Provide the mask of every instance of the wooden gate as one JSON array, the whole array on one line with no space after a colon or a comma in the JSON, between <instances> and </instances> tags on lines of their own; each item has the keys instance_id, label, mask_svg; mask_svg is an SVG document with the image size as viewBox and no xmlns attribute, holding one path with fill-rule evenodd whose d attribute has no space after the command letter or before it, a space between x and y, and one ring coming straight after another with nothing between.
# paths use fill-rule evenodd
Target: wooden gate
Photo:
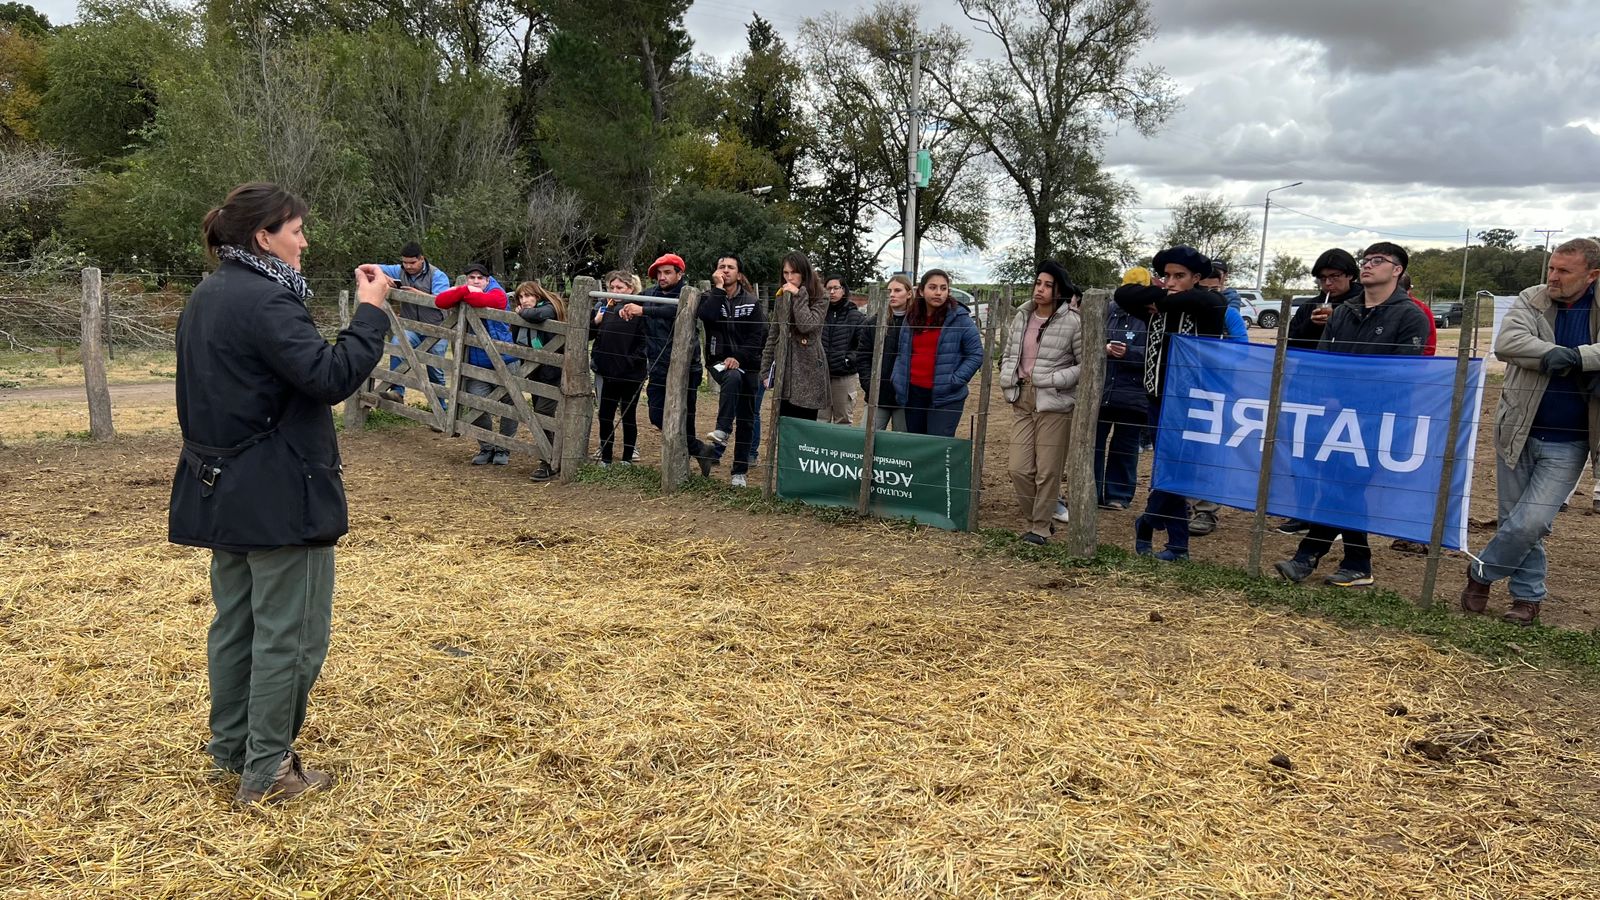
<instances>
[{"instance_id":1,"label":"wooden gate","mask_svg":"<svg viewBox=\"0 0 1600 900\"><path fill-rule=\"evenodd\" d=\"M588 452L588 436L594 409L594 387L589 366L589 318L584 312L593 281L585 278L575 283L567 320L531 325L512 312L459 305L447 311L439 326L397 317L394 303L417 301L417 293L392 289L385 309L392 337L365 387L347 402L347 427L362 422L368 409L376 408L416 421L451 436L464 436L527 453L558 467L561 482L573 481ZM484 413L517 421L516 434L508 437L472 423ZM425 396L429 405L424 409L383 396L393 387L404 387L410 397ZM485 324L492 319L511 327L515 342L495 340ZM539 366L555 366L561 371L557 385L551 385L531 378ZM469 347L483 350L492 368L482 368L467 361ZM486 397L467 392L468 379L491 385ZM426 371L429 365L444 372L444 385L432 384ZM548 415L535 408L537 399L555 403ZM422 335L418 347L410 347L406 330ZM443 342L449 348L448 356L431 352Z\"/></svg>"}]
</instances>

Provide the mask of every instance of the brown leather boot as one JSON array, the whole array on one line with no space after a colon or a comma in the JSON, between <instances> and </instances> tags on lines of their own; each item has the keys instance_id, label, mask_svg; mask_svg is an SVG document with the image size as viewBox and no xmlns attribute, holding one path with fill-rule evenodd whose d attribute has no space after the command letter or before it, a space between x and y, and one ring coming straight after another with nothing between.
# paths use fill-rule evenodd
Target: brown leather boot
<instances>
[{"instance_id":1,"label":"brown leather boot","mask_svg":"<svg viewBox=\"0 0 1600 900\"><path fill-rule=\"evenodd\" d=\"M1514 600L1507 612L1503 614L1502 620L1514 624L1525 626L1531 626L1537 624L1540 612L1541 603L1537 603L1524 600Z\"/></svg>"},{"instance_id":2,"label":"brown leather boot","mask_svg":"<svg viewBox=\"0 0 1600 900\"><path fill-rule=\"evenodd\" d=\"M319 771L304 769L297 754L292 750L286 752L277 770L275 782L265 791L250 790L241 785L234 799L234 804L239 807L247 807L262 803L280 803L294 799L305 793L328 789L333 783L332 776Z\"/></svg>"},{"instance_id":3,"label":"brown leather boot","mask_svg":"<svg viewBox=\"0 0 1600 900\"><path fill-rule=\"evenodd\" d=\"M1472 614L1483 614L1486 610L1491 586L1477 581L1469 574L1460 596L1460 605L1463 611Z\"/></svg>"}]
</instances>

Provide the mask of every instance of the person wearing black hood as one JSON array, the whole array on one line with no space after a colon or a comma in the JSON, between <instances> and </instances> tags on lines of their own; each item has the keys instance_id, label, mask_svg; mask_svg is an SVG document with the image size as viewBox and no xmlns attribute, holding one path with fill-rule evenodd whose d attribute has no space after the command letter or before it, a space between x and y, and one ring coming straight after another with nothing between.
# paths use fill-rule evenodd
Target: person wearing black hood
<instances>
[{"instance_id":1,"label":"person wearing black hood","mask_svg":"<svg viewBox=\"0 0 1600 900\"><path fill-rule=\"evenodd\" d=\"M1163 286L1122 285L1113 296L1117 305L1149 326L1144 368L1144 386L1151 399L1151 422L1159 423L1169 334L1185 334L1220 337L1226 334L1227 301L1221 294L1198 287L1199 281L1211 272L1211 260L1192 247L1179 245L1157 253L1152 265L1163 281ZM1146 510L1135 522L1137 554L1150 555L1154 529L1165 529L1167 536L1166 548L1156 557L1166 562L1188 559L1189 513L1185 497L1155 488L1148 494Z\"/></svg>"}]
</instances>

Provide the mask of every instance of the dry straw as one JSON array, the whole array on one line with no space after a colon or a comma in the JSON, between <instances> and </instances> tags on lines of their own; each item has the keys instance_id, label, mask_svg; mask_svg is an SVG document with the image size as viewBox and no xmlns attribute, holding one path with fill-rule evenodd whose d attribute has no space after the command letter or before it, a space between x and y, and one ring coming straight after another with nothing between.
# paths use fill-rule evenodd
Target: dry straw
<instances>
[{"instance_id":1,"label":"dry straw","mask_svg":"<svg viewBox=\"0 0 1600 900\"><path fill-rule=\"evenodd\" d=\"M462 477L457 442L411 448L432 457L394 466L391 438L358 440L349 452L356 532L341 551L333 649L299 747L341 781L331 794L253 816L229 811L233 782L209 780L201 747L207 706L203 638L209 612L204 555L163 543L164 445L120 460L98 457L121 481L88 486L49 465L2 454L0 572L0 895L58 897L1204 896L1569 898L1600 895L1600 774L1590 686L1519 668L1503 671L1410 638L1252 610L1231 596L1153 595L1134 579L1051 581L1045 571L964 557L965 537L840 528L692 510L692 497L656 502L594 487L531 489L504 476Z\"/></svg>"}]
</instances>

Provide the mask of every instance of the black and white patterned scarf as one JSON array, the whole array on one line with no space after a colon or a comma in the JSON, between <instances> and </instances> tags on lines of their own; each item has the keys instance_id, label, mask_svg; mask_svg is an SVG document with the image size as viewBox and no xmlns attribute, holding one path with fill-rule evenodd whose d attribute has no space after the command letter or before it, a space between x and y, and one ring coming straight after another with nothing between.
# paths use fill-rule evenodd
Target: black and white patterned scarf
<instances>
[{"instance_id":1,"label":"black and white patterned scarf","mask_svg":"<svg viewBox=\"0 0 1600 900\"><path fill-rule=\"evenodd\" d=\"M277 282L295 293L302 303L311 298L313 294L304 276L278 258L269 256L265 257L255 254L235 245L222 245L217 248L217 254L220 259L232 261L248 268L265 277Z\"/></svg>"},{"instance_id":2,"label":"black and white patterned scarf","mask_svg":"<svg viewBox=\"0 0 1600 900\"><path fill-rule=\"evenodd\" d=\"M1149 324L1143 383L1148 394L1158 399L1162 396L1164 381L1164 365L1168 347L1168 313L1158 313L1150 318ZM1197 334L1196 323L1190 315L1183 313L1177 316L1177 333L1191 335Z\"/></svg>"}]
</instances>

